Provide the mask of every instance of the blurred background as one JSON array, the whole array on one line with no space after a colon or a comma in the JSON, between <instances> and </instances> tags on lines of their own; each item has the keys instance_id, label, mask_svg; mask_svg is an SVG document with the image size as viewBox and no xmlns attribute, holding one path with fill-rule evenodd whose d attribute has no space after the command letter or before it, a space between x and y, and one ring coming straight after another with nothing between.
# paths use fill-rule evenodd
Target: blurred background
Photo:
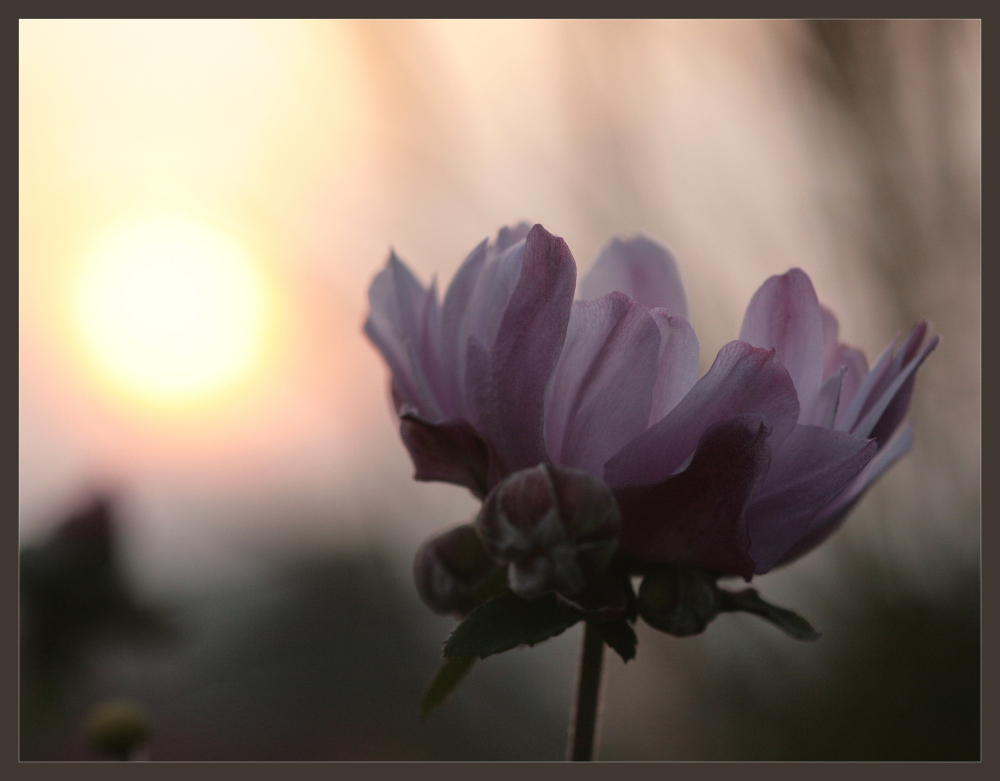
<instances>
[{"instance_id":1,"label":"blurred background","mask_svg":"<svg viewBox=\"0 0 1000 781\"><path fill-rule=\"evenodd\" d=\"M459 487L415 482L389 408L386 367L361 334L368 284L393 247L424 281L446 283L468 251L504 224L528 219L565 238L584 272L608 237L642 231L668 244L678 257L706 369L720 346L736 337L749 296L768 275L802 266L841 321L841 338L875 357L894 336L926 316L944 341L921 371L912 407L916 447L872 490L831 542L789 568L755 580L764 597L805 614L824 635L815 644L799 644L747 615L722 615L702 636L677 640L640 625L637 660L608 657L602 759L979 759L980 218L980 26L978 21L20 21L20 351L21 759L96 759L102 756L87 737L97 707L122 700L143 713L152 731L137 757L166 760L389 759L558 759L562 756L581 630L480 663L443 709L421 724L416 709L453 621L430 614L416 597L408 568L421 539L476 512L476 501Z\"/></svg>"}]
</instances>

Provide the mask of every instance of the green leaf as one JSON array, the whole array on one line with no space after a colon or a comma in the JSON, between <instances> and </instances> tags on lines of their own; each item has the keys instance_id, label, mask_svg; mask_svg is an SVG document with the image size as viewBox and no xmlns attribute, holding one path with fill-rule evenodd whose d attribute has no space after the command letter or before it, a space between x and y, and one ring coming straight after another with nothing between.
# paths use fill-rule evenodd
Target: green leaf
<instances>
[{"instance_id":1,"label":"green leaf","mask_svg":"<svg viewBox=\"0 0 1000 781\"><path fill-rule=\"evenodd\" d=\"M444 655L451 657L458 656L483 658L522 645L532 646L561 633L581 619L581 614L557 602L553 593L528 601L510 592L495 598L476 608L457 626L445 644Z\"/></svg>"},{"instance_id":2,"label":"green leaf","mask_svg":"<svg viewBox=\"0 0 1000 781\"><path fill-rule=\"evenodd\" d=\"M425 693L421 703L419 717L422 721L444 703L475 663L476 658L465 656L454 656L446 658L435 674Z\"/></svg>"},{"instance_id":3,"label":"green leaf","mask_svg":"<svg viewBox=\"0 0 1000 781\"><path fill-rule=\"evenodd\" d=\"M602 637L605 643L619 654L626 663L636 656L637 637L634 630L624 618L613 621L592 623L594 627Z\"/></svg>"},{"instance_id":4,"label":"green leaf","mask_svg":"<svg viewBox=\"0 0 1000 781\"><path fill-rule=\"evenodd\" d=\"M761 617L770 622L795 639L799 640L812 641L818 639L821 635L811 625L807 620L790 610L773 605L763 600L755 589L747 589L740 592L730 592L722 590L718 592L722 602L720 610L749 612Z\"/></svg>"}]
</instances>

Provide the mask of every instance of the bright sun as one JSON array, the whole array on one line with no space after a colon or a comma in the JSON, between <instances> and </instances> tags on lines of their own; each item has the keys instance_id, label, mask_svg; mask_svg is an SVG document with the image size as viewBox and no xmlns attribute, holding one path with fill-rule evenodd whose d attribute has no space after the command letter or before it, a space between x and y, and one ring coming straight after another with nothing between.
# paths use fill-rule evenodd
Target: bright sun
<instances>
[{"instance_id":1,"label":"bright sun","mask_svg":"<svg viewBox=\"0 0 1000 781\"><path fill-rule=\"evenodd\" d=\"M206 399L241 382L259 365L265 349L273 307L268 287L256 262L232 236L210 224L180 216L153 217L112 235L90 257L75 288L74 312L78 333L92 362L115 388L143 401L170 406L185 405Z\"/></svg>"}]
</instances>

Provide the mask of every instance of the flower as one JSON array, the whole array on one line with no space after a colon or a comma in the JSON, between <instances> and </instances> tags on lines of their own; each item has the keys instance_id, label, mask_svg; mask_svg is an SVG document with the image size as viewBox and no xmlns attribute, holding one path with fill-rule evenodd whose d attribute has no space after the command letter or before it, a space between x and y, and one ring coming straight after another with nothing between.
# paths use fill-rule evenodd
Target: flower
<instances>
[{"instance_id":1,"label":"flower","mask_svg":"<svg viewBox=\"0 0 1000 781\"><path fill-rule=\"evenodd\" d=\"M526 596L553 589L568 597L600 567L569 568L587 535L575 536L574 507L610 491L618 512L601 523L600 563L615 555L640 564L682 566L751 578L806 554L834 531L868 487L912 446L912 430L902 423L912 395L916 370L939 341L922 321L901 341L889 346L870 371L863 353L839 342L837 318L820 304L808 275L798 268L767 279L749 303L739 339L722 347L707 373L699 378L699 343L687 319L686 298L672 253L647 237L610 241L582 282L575 301L576 265L566 243L538 225L519 224L478 245L461 266L439 303L435 283L426 289L394 254L372 284L366 333L385 358L392 373L392 395L417 478L463 484L485 503L475 526L489 555L510 567L511 586ZM556 487L560 475L576 476Z\"/></svg>"}]
</instances>

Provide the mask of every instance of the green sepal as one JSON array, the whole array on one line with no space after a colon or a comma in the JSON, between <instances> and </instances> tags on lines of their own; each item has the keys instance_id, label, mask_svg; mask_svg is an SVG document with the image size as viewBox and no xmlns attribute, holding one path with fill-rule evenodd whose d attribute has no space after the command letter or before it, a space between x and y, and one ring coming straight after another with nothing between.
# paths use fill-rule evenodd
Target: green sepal
<instances>
[{"instance_id":1,"label":"green sepal","mask_svg":"<svg viewBox=\"0 0 1000 781\"><path fill-rule=\"evenodd\" d=\"M444 645L444 655L450 657L473 657L482 658L509 650L520 645L532 646L561 633L582 619L580 613L557 602L553 593L528 601L512 593L506 593L487 602L473 610L455 629Z\"/></svg>"},{"instance_id":2,"label":"green sepal","mask_svg":"<svg viewBox=\"0 0 1000 781\"><path fill-rule=\"evenodd\" d=\"M594 622L592 624L607 645L619 654L625 663L636 656L637 635L624 617L614 621Z\"/></svg>"},{"instance_id":3,"label":"green sepal","mask_svg":"<svg viewBox=\"0 0 1000 781\"><path fill-rule=\"evenodd\" d=\"M419 717L422 721L444 703L475 663L476 658L467 656L447 656L436 672L425 693L420 706Z\"/></svg>"},{"instance_id":4,"label":"green sepal","mask_svg":"<svg viewBox=\"0 0 1000 781\"><path fill-rule=\"evenodd\" d=\"M791 637L798 640L811 641L818 639L821 635L811 625L807 620L790 610L773 605L762 599L756 590L751 588L738 592L731 592L719 589L718 593L720 600L719 611L740 611L753 613L772 623Z\"/></svg>"}]
</instances>

